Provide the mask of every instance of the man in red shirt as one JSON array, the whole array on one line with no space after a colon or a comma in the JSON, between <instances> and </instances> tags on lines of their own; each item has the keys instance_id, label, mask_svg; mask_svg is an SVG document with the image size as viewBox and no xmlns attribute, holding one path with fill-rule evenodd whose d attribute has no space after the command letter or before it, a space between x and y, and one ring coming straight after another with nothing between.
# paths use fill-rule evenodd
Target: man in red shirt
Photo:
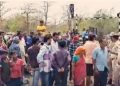
<instances>
[{"instance_id":1,"label":"man in red shirt","mask_svg":"<svg viewBox=\"0 0 120 86\"><path fill-rule=\"evenodd\" d=\"M11 75L10 73L11 81L11 86L22 86L22 81L21 81L23 76L24 68L24 64L23 60L18 58L16 52L11 52L10 55L11 59L10 64Z\"/></svg>"}]
</instances>

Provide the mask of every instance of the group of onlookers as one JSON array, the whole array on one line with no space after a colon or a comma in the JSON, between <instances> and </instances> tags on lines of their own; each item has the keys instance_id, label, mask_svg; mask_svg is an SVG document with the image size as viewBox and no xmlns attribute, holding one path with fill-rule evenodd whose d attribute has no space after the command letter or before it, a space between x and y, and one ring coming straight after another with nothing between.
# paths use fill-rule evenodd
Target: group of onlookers
<instances>
[{"instance_id":1,"label":"group of onlookers","mask_svg":"<svg viewBox=\"0 0 120 86\"><path fill-rule=\"evenodd\" d=\"M119 86L120 84L119 79L120 61L119 63L120 53L120 39L119 34L113 34L113 33L108 37L101 38L97 38L96 34L92 33L93 32L87 33L83 32L82 36L79 35L79 33L68 32L67 34L63 35L57 32L55 32L51 34L50 33L43 36L42 34L38 33L37 35L33 32L32 32L28 35L24 34L20 31L18 31L16 35L12 36L7 40L5 45L3 40L4 36L2 34L0 37L0 86L4 86L4 84L7 86L22 86L25 75L25 71L27 68L28 73L31 73L33 80L32 86L69 86L68 83L68 78L69 76L69 81L76 86L90 86L94 83L94 86L105 86L108 84L110 84L114 86ZM81 38L83 38L83 43L81 43ZM41 84L38 82L41 81Z\"/></svg>"}]
</instances>

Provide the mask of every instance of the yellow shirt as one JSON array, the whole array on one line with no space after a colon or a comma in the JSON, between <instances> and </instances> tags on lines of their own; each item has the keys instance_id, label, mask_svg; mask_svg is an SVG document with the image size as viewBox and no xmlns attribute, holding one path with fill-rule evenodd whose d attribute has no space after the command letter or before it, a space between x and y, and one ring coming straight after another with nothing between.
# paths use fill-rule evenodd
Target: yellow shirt
<instances>
[{"instance_id":1,"label":"yellow shirt","mask_svg":"<svg viewBox=\"0 0 120 86\"><path fill-rule=\"evenodd\" d=\"M44 26L37 26L37 32L40 33L45 34L46 32L46 28L47 30L46 26L42 25Z\"/></svg>"}]
</instances>

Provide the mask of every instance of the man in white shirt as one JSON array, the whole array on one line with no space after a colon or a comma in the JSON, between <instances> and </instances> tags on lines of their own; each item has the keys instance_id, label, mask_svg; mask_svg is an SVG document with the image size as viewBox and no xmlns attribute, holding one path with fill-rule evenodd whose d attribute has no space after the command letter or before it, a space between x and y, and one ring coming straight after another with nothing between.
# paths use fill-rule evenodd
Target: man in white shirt
<instances>
[{"instance_id":1,"label":"man in white shirt","mask_svg":"<svg viewBox=\"0 0 120 86\"><path fill-rule=\"evenodd\" d=\"M58 51L58 46L59 34L55 32L54 31L53 36L51 42L51 52L54 53L57 51Z\"/></svg>"},{"instance_id":2,"label":"man in white shirt","mask_svg":"<svg viewBox=\"0 0 120 86\"><path fill-rule=\"evenodd\" d=\"M111 50L110 51L112 62L112 84L116 86L119 86L115 84L117 84L116 80L117 82L118 73L117 75L118 64L117 59L118 61L118 43L119 45L118 37L120 37L116 34L114 34L112 38L115 43L114 44Z\"/></svg>"},{"instance_id":3,"label":"man in white shirt","mask_svg":"<svg viewBox=\"0 0 120 86\"><path fill-rule=\"evenodd\" d=\"M40 71L41 81L42 85L40 86L50 86L50 80L51 82L50 77L51 62L51 52L50 48L51 40L51 36L52 35L48 34L44 37L44 44L41 48L37 57L37 62L39 63L39 67Z\"/></svg>"},{"instance_id":4,"label":"man in white shirt","mask_svg":"<svg viewBox=\"0 0 120 86\"><path fill-rule=\"evenodd\" d=\"M51 45L51 51L52 55L57 51L59 50L58 46L59 34L56 32L54 32L52 36ZM53 86L53 84L55 80L55 74L53 70L51 69L50 79L51 81L50 82L50 86Z\"/></svg>"},{"instance_id":5,"label":"man in white shirt","mask_svg":"<svg viewBox=\"0 0 120 86\"><path fill-rule=\"evenodd\" d=\"M117 39L114 46L113 45L113 49L110 51L112 55L114 58L112 58L113 60L113 65L112 63L113 71L112 70L113 78L112 76L113 79L113 83L112 81L113 86L120 86L120 80L119 82L120 78L120 72L119 74L120 68L120 42L119 35L116 35L116 39Z\"/></svg>"}]
</instances>

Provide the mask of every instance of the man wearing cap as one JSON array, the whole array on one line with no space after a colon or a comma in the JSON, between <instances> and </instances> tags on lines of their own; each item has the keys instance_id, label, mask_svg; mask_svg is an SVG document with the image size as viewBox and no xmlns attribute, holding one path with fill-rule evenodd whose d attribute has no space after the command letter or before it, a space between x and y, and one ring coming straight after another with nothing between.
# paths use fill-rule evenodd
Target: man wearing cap
<instances>
[{"instance_id":1,"label":"man wearing cap","mask_svg":"<svg viewBox=\"0 0 120 86\"><path fill-rule=\"evenodd\" d=\"M111 32L109 36L110 36L110 40L108 40L108 46L107 46L109 50L112 50L115 45L115 44L117 40L115 38L115 32ZM112 64L109 64L109 77L108 84L112 84ZM110 53L109 54L110 59L115 57L114 56L114 55Z\"/></svg>"},{"instance_id":2,"label":"man wearing cap","mask_svg":"<svg viewBox=\"0 0 120 86\"><path fill-rule=\"evenodd\" d=\"M113 81L112 79L112 84L116 86L120 86L116 84L119 83L115 81L117 81L118 74L117 73L118 70L117 69L119 68L118 61L118 51L119 43L119 39L118 41L119 35L117 34L113 34L112 39L115 43L110 51L111 55L112 63L112 77Z\"/></svg>"},{"instance_id":3,"label":"man wearing cap","mask_svg":"<svg viewBox=\"0 0 120 86\"><path fill-rule=\"evenodd\" d=\"M116 58L114 64L114 66L113 69L114 67L113 72L113 85L116 86L120 86L120 72L119 74L120 68L120 41L119 37L120 39L119 34L117 34L118 38L117 42L115 43L116 45L116 51L115 52L111 52L115 55L116 55Z\"/></svg>"}]
</instances>

